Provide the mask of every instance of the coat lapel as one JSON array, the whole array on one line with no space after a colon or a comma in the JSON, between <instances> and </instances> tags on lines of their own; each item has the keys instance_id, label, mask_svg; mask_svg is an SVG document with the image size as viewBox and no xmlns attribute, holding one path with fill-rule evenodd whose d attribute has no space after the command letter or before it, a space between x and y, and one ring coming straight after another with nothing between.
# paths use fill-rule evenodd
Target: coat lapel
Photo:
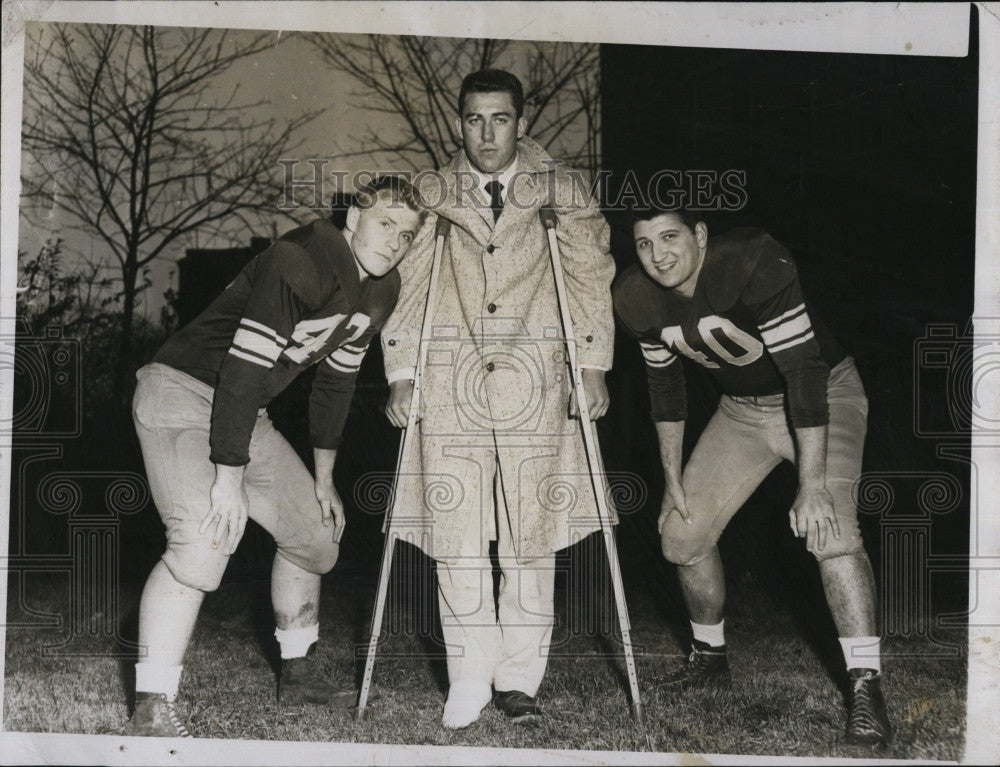
<instances>
[{"instance_id":1,"label":"coat lapel","mask_svg":"<svg viewBox=\"0 0 1000 767\"><path fill-rule=\"evenodd\" d=\"M533 170L519 169L518 173L513 180L512 185L513 189L507 190L507 195L503 210L493 229L493 239L500 239L512 228L516 230L529 225L532 218L537 216L537 212L541 205L541 190L544 183L544 174L539 174Z\"/></svg>"},{"instance_id":2,"label":"coat lapel","mask_svg":"<svg viewBox=\"0 0 1000 767\"><path fill-rule=\"evenodd\" d=\"M459 173L468 173L468 163L463 152L459 152L442 170L445 183L444 202L435 210L439 215L449 220L455 225L464 230L479 243L485 246L489 241L492 234L493 224L492 211L488 206L484 208L471 196L476 193L463 188L460 201L457 189Z\"/></svg>"},{"instance_id":3,"label":"coat lapel","mask_svg":"<svg viewBox=\"0 0 1000 767\"><path fill-rule=\"evenodd\" d=\"M511 227L519 228L525 226L530 218L534 217L547 199L546 192L551 186L551 176L555 171L556 164L539 144L526 136L518 142L518 172L513 182L514 189L508 190L505 204L499 219L494 223L491 207L472 197L477 192L463 190L460 202L457 191L458 172L469 172L469 163L463 151L456 155L444 169L446 188L446 198L438 213L466 231L482 245L499 238ZM517 204L511 201L512 194Z\"/></svg>"}]
</instances>

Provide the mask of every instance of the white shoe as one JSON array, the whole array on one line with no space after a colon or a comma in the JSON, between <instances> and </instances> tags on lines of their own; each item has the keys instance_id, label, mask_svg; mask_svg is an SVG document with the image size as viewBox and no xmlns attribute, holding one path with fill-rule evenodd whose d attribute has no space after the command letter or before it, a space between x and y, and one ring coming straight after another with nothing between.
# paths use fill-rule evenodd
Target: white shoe
<instances>
[{"instance_id":1,"label":"white shoe","mask_svg":"<svg viewBox=\"0 0 1000 767\"><path fill-rule=\"evenodd\" d=\"M459 729L469 726L478 719L483 709L490 701L492 697L492 688L489 683L478 680L458 680L450 686L442 717L442 725L449 729Z\"/></svg>"}]
</instances>

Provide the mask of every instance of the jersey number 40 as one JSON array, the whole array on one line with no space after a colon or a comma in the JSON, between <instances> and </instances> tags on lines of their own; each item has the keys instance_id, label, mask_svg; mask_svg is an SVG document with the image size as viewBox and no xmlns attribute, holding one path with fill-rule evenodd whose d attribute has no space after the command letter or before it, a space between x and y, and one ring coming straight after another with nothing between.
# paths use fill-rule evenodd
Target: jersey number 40
<instances>
[{"instance_id":1,"label":"jersey number 40","mask_svg":"<svg viewBox=\"0 0 1000 767\"><path fill-rule=\"evenodd\" d=\"M735 326L730 320L713 315L700 318L697 328L701 340L712 352L727 363L736 366L743 366L751 364L760 358L763 352L763 344L756 338ZM660 338L665 345L708 368L720 368L719 364L711 359L703 352L694 349L686 342L681 326L668 326L661 331Z\"/></svg>"}]
</instances>

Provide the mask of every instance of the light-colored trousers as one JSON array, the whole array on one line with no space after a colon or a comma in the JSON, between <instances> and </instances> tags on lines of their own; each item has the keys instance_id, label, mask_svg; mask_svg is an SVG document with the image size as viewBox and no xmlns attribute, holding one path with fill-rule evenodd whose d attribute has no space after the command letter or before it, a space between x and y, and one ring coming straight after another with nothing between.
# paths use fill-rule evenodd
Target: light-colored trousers
<instances>
[{"instance_id":1,"label":"light-colored trousers","mask_svg":"<svg viewBox=\"0 0 1000 767\"><path fill-rule=\"evenodd\" d=\"M544 676L554 621L553 595L555 559L554 554L523 564L518 564L514 552L510 525L499 480L494 480L493 498L486 499L496 515L483 524L475 523L468 525L463 550L469 554L450 564L441 561L437 563L438 597L443 635L447 648L447 667L450 684L462 680L479 680L493 685L497 691L519 690L534 698ZM494 539L498 541L498 557L501 573L498 600L494 606L493 567L489 554L489 542Z\"/></svg>"}]
</instances>

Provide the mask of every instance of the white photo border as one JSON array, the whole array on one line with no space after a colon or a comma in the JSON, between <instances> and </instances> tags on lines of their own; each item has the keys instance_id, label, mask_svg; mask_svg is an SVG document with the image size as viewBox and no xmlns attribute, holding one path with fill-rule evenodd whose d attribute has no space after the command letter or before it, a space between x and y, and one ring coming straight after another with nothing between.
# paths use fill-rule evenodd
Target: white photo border
<instances>
[{"instance_id":1,"label":"white photo border","mask_svg":"<svg viewBox=\"0 0 1000 767\"><path fill-rule=\"evenodd\" d=\"M15 310L24 37L24 21L161 25L557 40L721 48L870 53L925 56L965 56L968 48L969 4L960 3L681 3L255 2L51 2L3 0L2 151L2 233L0 237L0 336L12 335ZM30 764L401 764L479 764L514 761L535 764L689 764L695 755L355 744L256 742L201 739L179 742L104 736L0 732L0 762ZM969 513L979 524L977 579L970 578L970 605L975 605L979 623L969 629L968 711L964 763L996 763L1000 736L1000 524L1000 450L973 433L972 455L981 485ZM1000 3L978 3L980 37L978 170L974 317L1000 319ZM6 615L8 530L5 513L0 528L0 616ZM11 420L13 370L0 368L0 423ZM0 444L0 498L6 513L10 498L10 446ZM829 760L740 756L740 764L789 764L833 763ZM1000 419L1000 392L992 391L990 401L980 403L987 418ZM732 763L732 756L700 754L708 763ZM0 697L2 693L4 655L0 653ZM975 327L977 335L1000 329Z\"/></svg>"}]
</instances>

